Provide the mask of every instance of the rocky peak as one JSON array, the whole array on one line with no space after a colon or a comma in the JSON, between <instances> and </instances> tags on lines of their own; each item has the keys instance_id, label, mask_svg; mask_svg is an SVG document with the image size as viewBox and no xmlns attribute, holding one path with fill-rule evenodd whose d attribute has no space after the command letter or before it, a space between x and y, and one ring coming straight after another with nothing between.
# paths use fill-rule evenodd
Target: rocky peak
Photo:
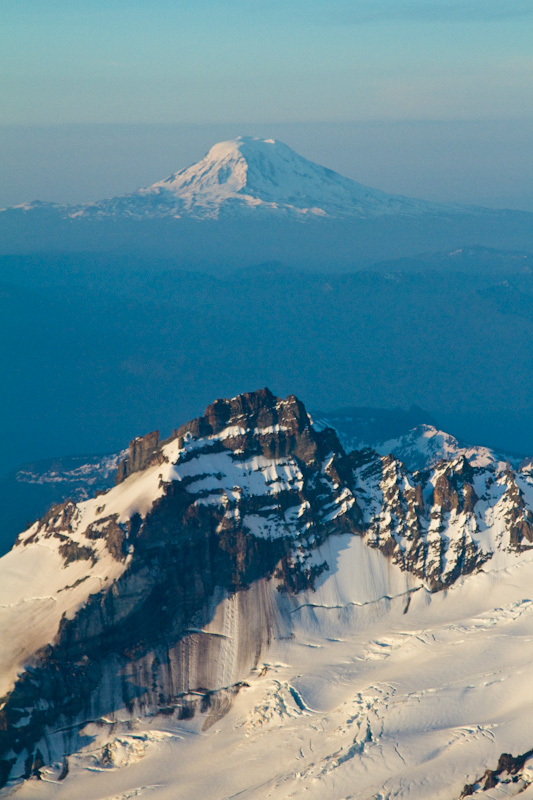
<instances>
[{"instance_id":1,"label":"rocky peak","mask_svg":"<svg viewBox=\"0 0 533 800\"><path fill-rule=\"evenodd\" d=\"M204 415L182 426L175 431L172 438L183 436L187 433L197 436L209 436L219 434L226 429L236 428L241 432L252 432L258 435L274 434L285 431L295 435L310 427L310 419L303 404L292 394L284 400L276 397L267 387L257 391L242 394L230 399L219 399L207 407Z\"/></svg>"},{"instance_id":2,"label":"rocky peak","mask_svg":"<svg viewBox=\"0 0 533 800\"><path fill-rule=\"evenodd\" d=\"M336 570L336 557L328 557L339 537L379 551L388 560L387 571L404 571L415 587L437 592L472 573L487 568L495 553L508 564L533 542L533 475L492 459L481 465L462 451L422 471L412 472L396 456L367 449L346 454L332 428L316 429L301 402L293 395L281 400L266 388L210 404L203 415L179 427L164 441L156 431L132 441L113 488L93 499L57 505L21 535L5 564L6 574L23 576L0 607L16 634L0 653L3 703L0 713L0 775L32 775L42 762L60 758L76 744L76 732L88 718L109 717L126 708L129 714L170 713L182 719L205 711L209 725L227 708L279 624L278 610L301 607ZM28 599L27 574L36 575L35 595Z\"/></svg>"},{"instance_id":3,"label":"rocky peak","mask_svg":"<svg viewBox=\"0 0 533 800\"><path fill-rule=\"evenodd\" d=\"M256 662L273 623L257 587L266 581L278 593L289 595L313 588L317 579L331 567L316 555L317 548L334 532L360 533L361 512L350 486L351 465L332 430L315 431L302 403L294 395L282 400L264 389L211 404L203 416L180 427L163 442L156 431L132 441L117 476L117 485L104 494L76 505L70 501L54 508L21 536L10 557L29 571L45 551L48 562L39 593L52 599L45 627L37 627L25 641L26 651L15 643L3 653L6 702L0 713L0 740L5 759L0 764L6 777L14 767L29 775L39 761L36 746L63 716L74 722L92 713L112 713L122 706L140 713L170 705L180 714L191 713L191 696L230 691ZM241 606L251 632L238 661L221 672L216 667L224 640L204 633L218 603L228 596ZM156 665L166 665L150 690L139 692L145 671ZM46 712L36 706L37 694L45 692L48 702ZM19 726L20 708L30 708L27 724Z\"/></svg>"},{"instance_id":4,"label":"rocky peak","mask_svg":"<svg viewBox=\"0 0 533 800\"><path fill-rule=\"evenodd\" d=\"M224 448L240 453L260 453L269 458L294 455L306 463L315 463L321 452L329 448L336 453L344 453L333 430L315 431L303 403L292 394L282 401L266 387L257 391L242 394L230 399L218 399L207 407L204 415L180 426L168 439L161 441L157 431L136 438L130 444L127 458L119 464L116 477L117 485L125 480L128 476L164 459L164 448L175 442L180 450L193 440L205 440L205 447L211 447L216 439L224 441Z\"/></svg>"}]
</instances>

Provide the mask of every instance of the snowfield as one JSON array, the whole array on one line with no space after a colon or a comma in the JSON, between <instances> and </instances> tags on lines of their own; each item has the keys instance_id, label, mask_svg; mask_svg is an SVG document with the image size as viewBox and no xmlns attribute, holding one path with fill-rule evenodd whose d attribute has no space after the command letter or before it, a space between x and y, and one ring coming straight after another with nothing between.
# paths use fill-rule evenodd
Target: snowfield
<instances>
[{"instance_id":1,"label":"snowfield","mask_svg":"<svg viewBox=\"0 0 533 800\"><path fill-rule=\"evenodd\" d=\"M446 592L430 595L417 582L410 581L381 554L365 546L358 537L341 536L329 541L326 556L337 564L319 588L290 602L278 595L279 635L237 696L229 714L204 731L204 718L175 722L163 716L86 726L92 742L69 760L70 775L59 783L60 764L46 771L42 781L29 781L12 791L18 799L106 800L145 797L157 800L298 798L372 800L395 798L458 800L465 784L472 783L488 769L495 769L500 753L520 754L531 746L533 631L533 558L514 559L506 568L478 573ZM517 782L501 783L494 789L474 795L489 798L533 797L533 769L525 767ZM225 601L221 621L232 634L239 622L234 619L228 628L227 617L237 614L230 601Z\"/></svg>"}]
</instances>

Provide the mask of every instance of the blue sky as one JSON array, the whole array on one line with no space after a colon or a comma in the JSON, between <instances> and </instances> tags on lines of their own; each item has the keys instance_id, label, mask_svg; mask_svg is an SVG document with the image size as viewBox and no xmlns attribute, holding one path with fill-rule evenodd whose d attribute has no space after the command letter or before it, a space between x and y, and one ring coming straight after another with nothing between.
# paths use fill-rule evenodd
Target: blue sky
<instances>
[{"instance_id":1,"label":"blue sky","mask_svg":"<svg viewBox=\"0 0 533 800\"><path fill-rule=\"evenodd\" d=\"M83 161L66 163L54 149L56 136L50 125L181 125L181 139L175 153L167 153L174 169L203 154L197 126L235 126L235 132L270 136L273 127L383 123L383 130L392 125L441 124L444 131L457 124L446 147L456 147L455 164L467 188L469 164L475 144L471 134L461 145L461 126L487 123L480 153L494 172L494 151L524 159L523 133L533 120L533 2L522 0L104 0L101 0L2 0L0 12L0 108L0 155L4 160L2 204L27 199L26 186L31 177L24 165L35 163L40 150L50 173L62 185L36 185L30 196L74 199L68 176L79 172L79 200L115 190L106 180L106 159L85 161L89 170L101 169L101 180L83 186ZM402 184L402 162L411 163L405 149L413 145L400 127L396 160L390 146L368 152L378 171L367 170L369 178L382 187L412 193L417 187ZM359 140L325 134L321 146L311 146L307 154L351 174L361 166L349 155ZM136 186L134 153L126 138L122 146L109 149L109 158L122 160L122 172ZM531 156L518 177L516 198L508 203L523 207ZM509 196L509 185L480 186L475 199ZM463 199L443 184L433 186L438 199ZM397 181L383 181L380 159L387 157ZM156 145L159 138L145 127L146 149ZM295 133L289 144L299 148L306 140ZM28 131L39 130L39 148ZM430 148L422 157L429 161L434 150ZM21 126L19 137L8 126ZM341 148L332 158L331 147ZM429 170L425 184L433 179Z\"/></svg>"},{"instance_id":2,"label":"blue sky","mask_svg":"<svg viewBox=\"0 0 533 800\"><path fill-rule=\"evenodd\" d=\"M89 4L68 0L2 0L1 41L3 123L114 122L229 122L235 119L291 121L398 119L465 119L521 117L532 105L532 39L533 3L520 0L306 0L94 0Z\"/></svg>"}]
</instances>

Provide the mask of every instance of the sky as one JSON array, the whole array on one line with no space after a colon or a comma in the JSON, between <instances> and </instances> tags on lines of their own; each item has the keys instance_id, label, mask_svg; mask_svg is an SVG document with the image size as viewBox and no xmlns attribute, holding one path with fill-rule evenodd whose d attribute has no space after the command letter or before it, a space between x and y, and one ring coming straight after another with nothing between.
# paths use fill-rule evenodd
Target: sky
<instances>
[{"instance_id":1,"label":"sky","mask_svg":"<svg viewBox=\"0 0 533 800\"><path fill-rule=\"evenodd\" d=\"M533 2L526 0L146 0L92 0L91 4L60 0L2 0L0 34L0 164L0 205L36 198L64 201L87 201L147 184L199 158L217 139L242 134L281 137L305 155L379 188L438 199L533 208L530 146L533 118Z\"/></svg>"}]
</instances>

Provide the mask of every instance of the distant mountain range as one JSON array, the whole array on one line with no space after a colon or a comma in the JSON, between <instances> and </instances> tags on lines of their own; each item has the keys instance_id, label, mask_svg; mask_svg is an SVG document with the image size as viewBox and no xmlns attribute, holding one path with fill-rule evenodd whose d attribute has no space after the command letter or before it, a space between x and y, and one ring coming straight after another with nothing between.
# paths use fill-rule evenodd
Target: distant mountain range
<instances>
[{"instance_id":1,"label":"distant mountain range","mask_svg":"<svg viewBox=\"0 0 533 800\"><path fill-rule=\"evenodd\" d=\"M500 250L477 245L460 247L450 252L424 253L411 257L405 257L374 264L371 269L382 272L415 272L419 273L436 272L453 273L451 272L473 273L478 272L486 275L495 274L506 274L529 273L533 272L533 254L521 251Z\"/></svg>"},{"instance_id":2,"label":"distant mountain range","mask_svg":"<svg viewBox=\"0 0 533 800\"><path fill-rule=\"evenodd\" d=\"M306 273L271 263L253 266L219 277L176 269L171 260L147 262L143 256L74 254L6 257L0 259L0 339L5 380L0 405L3 420L0 442L0 475L50 456L114 453L136 432L160 426L167 433L177 419L193 416L195 406L218 394L234 395L249 385L271 384L280 393L294 385L314 409L331 410L345 406L408 407L415 402L431 415L411 422L404 431L421 424L433 425L465 441L528 454L533 453L533 417L528 376L533 370L533 354L527 344L533 337L533 274L527 270L500 273L484 268L483 253L479 252L460 273L451 269L317 274ZM23 518L22 524L40 512L38 507ZM511 255L510 268L525 262ZM384 439L397 438L393 429Z\"/></svg>"},{"instance_id":3,"label":"distant mountain range","mask_svg":"<svg viewBox=\"0 0 533 800\"><path fill-rule=\"evenodd\" d=\"M139 219L168 217L173 218L212 219L245 215L289 216L303 221L322 217L327 219L370 218L386 215L400 215L484 213L482 209L470 208L458 205L432 203L390 194L365 186L304 158L281 141L244 136L214 145L202 160L155 183L132 193L83 205L57 205L37 201L14 206L21 212L52 210L65 218L100 217L132 218Z\"/></svg>"},{"instance_id":4,"label":"distant mountain range","mask_svg":"<svg viewBox=\"0 0 533 800\"><path fill-rule=\"evenodd\" d=\"M145 259L171 257L184 268L225 270L276 259L304 269L353 269L381 260L478 245L511 250L533 250L533 213L430 202L388 193L363 185L304 158L280 141L245 136L214 145L202 160L134 192L86 204L64 205L37 200L0 210L0 254L39 252L104 252L142 254Z\"/></svg>"}]
</instances>

